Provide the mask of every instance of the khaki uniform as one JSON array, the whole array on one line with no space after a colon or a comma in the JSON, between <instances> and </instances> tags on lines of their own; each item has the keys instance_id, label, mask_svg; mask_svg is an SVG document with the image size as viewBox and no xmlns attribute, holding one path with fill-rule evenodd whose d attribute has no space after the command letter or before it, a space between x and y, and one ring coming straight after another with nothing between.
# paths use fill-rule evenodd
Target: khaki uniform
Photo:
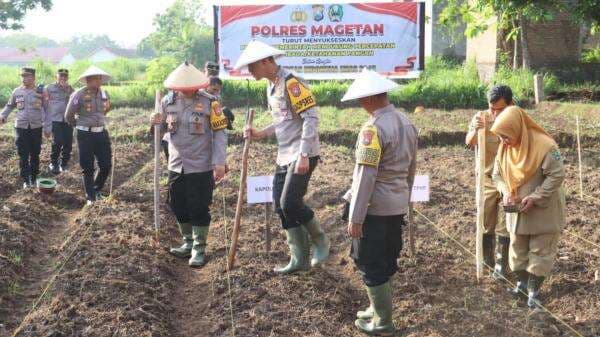
<instances>
[{"instance_id":1,"label":"khaki uniform","mask_svg":"<svg viewBox=\"0 0 600 337\"><path fill-rule=\"evenodd\" d=\"M83 172L84 187L86 192L86 197L88 201L96 201L107 179L112 168L111 158L112 154L111 144L109 134L105 127L105 117L110 109L110 99L107 93L103 89L99 89L95 92L85 87L83 87L72 94L66 108L65 117L66 121L77 129L77 140L79 155L80 166ZM95 167L95 161L98 161L98 172L94 179Z\"/></svg>"},{"instance_id":2,"label":"khaki uniform","mask_svg":"<svg viewBox=\"0 0 600 337\"><path fill-rule=\"evenodd\" d=\"M314 217L314 212L305 203L303 199L307 191L311 176L318 163L320 151L320 145L318 133L319 118L315 100L306 83L286 69L279 67L276 81L268 87L268 100L273 122L266 130L267 134L275 134L278 146L275 175L273 185L273 195L275 211L279 216L284 230L299 227L311 221ZM303 175L294 174L295 164L301 154L305 154L309 159L309 171Z\"/></svg>"},{"instance_id":3,"label":"khaki uniform","mask_svg":"<svg viewBox=\"0 0 600 337\"><path fill-rule=\"evenodd\" d=\"M349 221L354 224L363 224L363 238L353 240L351 255L360 271L367 286L372 287L385 283L398 270L396 261L402 247L402 226L404 222L404 215L408 213L411 192L416 169L417 135L416 128L404 114L398 111L391 104L374 112L372 116L362 128L356 147L356 164L354 170L349 211Z\"/></svg>"},{"instance_id":4,"label":"khaki uniform","mask_svg":"<svg viewBox=\"0 0 600 337\"><path fill-rule=\"evenodd\" d=\"M200 91L192 98L186 98L180 94L165 97L162 102L163 130L167 132L164 139L168 141L169 157L169 204L179 223L190 223L194 226L203 227L209 226L211 219L209 209L212 199L214 186L213 171L214 166L224 166L226 162L227 136L225 129L227 120L223 115L218 101L212 96Z\"/></svg>"},{"instance_id":5,"label":"khaki uniform","mask_svg":"<svg viewBox=\"0 0 600 337\"><path fill-rule=\"evenodd\" d=\"M42 135L42 131L48 134L51 130L51 123L45 110L43 105L42 86L35 88L27 88L22 86L15 89L12 93L6 105L0 114L1 118L6 120L11 112L15 109L17 109L14 125L16 135L15 140L19 157L20 175L24 182L32 184L35 183L36 178L39 173L39 156L41 151Z\"/></svg>"},{"instance_id":6,"label":"khaki uniform","mask_svg":"<svg viewBox=\"0 0 600 337\"><path fill-rule=\"evenodd\" d=\"M537 276L548 276L552 269L558 248L558 241L560 233L566 222L565 211L565 197L562 185L565 177L565 172L562 158L558 149L554 148L547 153L540 167L532 178L518 189L517 196L522 199L527 196L534 198L534 206L527 213L507 213L506 218L507 227L511 238L509 257L509 264L513 271L525 270ZM498 187L505 195L509 190L499 172L499 161L496 160L493 176Z\"/></svg>"},{"instance_id":7,"label":"khaki uniform","mask_svg":"<svg viewBox=\"0 0 600 337\"><path fill-rule=\"evenodd\" d=\"M59 157L61 157L60 163L61 167L66 168L71 156L73 133L73 129L65 120L65 115L67 104L71 95L74 91L70 85L62 86L56 82L45 87L44 92L44 106L47 112L48 116L52 123L53 140L51 154L51 160L52 168L56 169L59 165Z\"/></svg>"},{"instance_id":8,"label":"khaki uniform","mask_svg":"<svg viewBox=\"0 0 600 337\"><path fill-rule=\"evenodd\" d=\"M485 113L486 122L486 140L485 147L486 151L485 160L484 212L484 234L495 234L504 237L508 237L509 235L503 220L503 212L501 206L502 200L502 196L492 179L493 169L496 155L501 141L499 137L491 133L490 129L493 123L490 122L492 117L489 111L482 111L481 113ZM477 117L479 113L472 118L469 128L469 132L475 131L476 127ZM476 151L476 159L479 163L478 154Z\"/></svg>"}]
</instances>

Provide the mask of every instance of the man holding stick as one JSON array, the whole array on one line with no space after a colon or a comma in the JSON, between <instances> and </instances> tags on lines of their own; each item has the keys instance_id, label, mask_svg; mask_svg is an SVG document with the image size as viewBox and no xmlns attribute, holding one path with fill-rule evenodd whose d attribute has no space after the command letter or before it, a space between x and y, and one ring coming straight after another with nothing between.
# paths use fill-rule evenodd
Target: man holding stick
<instances>
[{"instance_id":1,"label":"man holding stick","mask_svg":"<svg viewBox=\"0 0 600 337\"><path fill-rule=\"evenodd\" d=\"M392 319L392 293L391 278L397 270L397 259L402 248L402 227L405 223L405 217L409 211L409 203L416 170L417 140L417 130L410 120L389 102L387 93L399 85L375 72L364 69L345 94L341 101L358 100L361 107L367 111L370 117L361 129L356 146L356 160L351 189L347 195L350 200L347 231L352 238L351 256L362 276L371 305L364 311L358 311L355 326L361 331L370 335L392 335L395 329Z\"/></svg>"},{"instance_id":2,"label":"man holding stick","mask_svg":"<svg viewBox=\"0 0 600 337\"><path fill-rule=\"evenodd\" d=\"M489 110L478 112L473 118L470 124L468 133L465 141L467 145L473 147L477 145L477 134L478 130L484 127L482 116L485 117L486 138L485 151L485 183L483 196L485 205L484 210L483 259L484 264L490 268L494 268L493 277L499 281L507 277L508 263L508 255L510 239L509 234L503 220L500 209L500 204L503 198L492 179L492 175L494 162L500 143L500 138L490 132L491 126L498 115L508 106L513 105L513 96L511 88L505 85L498 85L491 88L488 94ZM494 262L494 236L496 239L496 258Z\"/></svg>"},{"instance_id":3,"label":"man holding stick","mask_svg":"<svg viewBox=\"0 0 600 337\"><path fill-rule=\"evenodd\" d=\"M319 160L320 149L318 133L318 114L314 97L304 81L276 63L275 58L283 55L284 52L259 41L253 40L248 45L237 62L235 68L240 69L247 66L249 71L256 80L265 78L269 81L268 100L274 123L262 130L258 130L252 127L247 127L244 136L256 140L275 135L278 143L277 163L273 186L275 210L279 216L286 235L291 255L290 261L286 266L273 269L277 274L289 274L321 265L329 255L330 243L313 212L303 201L311 176ZM311 242L314 249L312 258L309 262Z\"/></svg>"},{"instance_id":4,"label":"man holding stick","mask_svg":"<svg viewBox=\"0 0 600 337\"><path fill-rule=\"evenodd\" d=\"M208 78L190 63L186 62L174 70L165 81L164 86L172 91L162 100L161 113L157 113L152 116L151 123L155 126L161 127L161 132L166 132L169 149L168 203L176 217L184 243L179 247L171 248L170 253L181 258L189 258L189 267L201 267L206 263L205 250L211 217L209 207L212 202L214 185L223 179L225 173L227 142L227 135L224 130L227 126L227 121L216 98L200 89L206 88L209 83Z\"/></svg>"}]
</instances>

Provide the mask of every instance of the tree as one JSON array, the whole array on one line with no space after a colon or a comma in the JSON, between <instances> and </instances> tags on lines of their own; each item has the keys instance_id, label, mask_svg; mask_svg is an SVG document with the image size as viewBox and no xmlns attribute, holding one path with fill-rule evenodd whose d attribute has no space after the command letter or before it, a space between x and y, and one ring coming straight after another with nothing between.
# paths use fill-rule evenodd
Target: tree
<instances>
[{"instance_id":1,"label":"tree","mask_svg":"<svg viewBox=\"0 0 600 337\"><path fill-rule=\"evenodd\" d=\"M526 34L528 30L523 28L532 23L549 21L557 11L567 11L571 13L574 20L579 22L584 21L597 25L600 19L600 0L561 1L539 0L443 0L447 4L440 16L438 22L442 25L455 30L461 21L467 25L465 32L466 37L473 37L488 29L492 18L495 17L498 30L504 33L505 40L513 42L513 68L517 68L519 64L519 55L522 62L522 68L528 68L530 63L528 40ZM435 1L442 2L442 0Z\"/></svg>"},{"instance_id":2,"label":"tree","mask_svg":"<svg viewBox=\"0 0 600 337\"><path fill-rule=\"evenodd\" d=\"M119 47L116 42L112 40L106 35L82 35L78 36L74 36L70 41L65 44L65 46L69 47L71 52L75 58L82 58L87 56L96 50L103 47L109 48L118 49Z\"/></svg>"},{"instance_id":3,"label":"tree","mask_svg":"<svg viewBox=\"0 0 600 337\"><path fill-rule=\"evenodd\" d=\"M13 34L2 37L0 37L0 47L26 48L49 47L54 47L59 46L57 42L51 39L30 34L22 33L16 33L18 34Z\"/></svg>"},{"instance_id":4,"label":"tree","mask_svg":"<svg viewBox=\"0 0 600 337\"><path fill-rule=\"evenodd\" d=\"M11 0L7 1L0 1L0 29L9 30L17 30L23 28L23 25L20 23L27 11L40 6L47 11L51 9L52 5L52 0Z\"/></svg>"},{"instance_id":5,"label":"tree","mask_svg":"<svg viewBox=\"0 0 600 337\"><path fill-rule=\"evenodd\" d=\"M202 15L204 8L200 2L189 0L176 0L172 6L167 9L165 13L157 15L154 20L154 24L156 31L152 33L143 40L138 47L138 50L146 50L150 47L160 56L172 56L181 61L188 60L198 66L202 65L205 61L214 59L215 53L213 35L213 29L204 20Z\"/></svg>"}]
</instances>

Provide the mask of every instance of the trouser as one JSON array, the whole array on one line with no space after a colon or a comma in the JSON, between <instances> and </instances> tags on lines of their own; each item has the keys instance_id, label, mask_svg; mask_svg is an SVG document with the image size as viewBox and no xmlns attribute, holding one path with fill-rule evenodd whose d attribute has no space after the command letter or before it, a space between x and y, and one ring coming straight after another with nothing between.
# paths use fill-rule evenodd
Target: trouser
<instances>
[{"instance_id":1,"label":"trouser","mask_svg":"<svg viewBox=\"0 0 600 337\"><path fill-rule=\"evenodd\" d=\"M16 137L15 138L15 145L16 145L19 158L20 176L24 181L28 181L30 177L34 180L39 173L39 158L41 150L42 136L42 127L38 128L15 128Z\"/></svg>"},{"instance_id":2,"label":"trouser","mask_svg":"<svg viewBox=\"0 0 600 337\"><path fill-rule=\"evenodd\" d=\"M67 122L61 122L53 121L52 126L53 140L51 152L51 163L55 166L59 165L59 158L61 159L60 164L63 165L67 165L71 157L73 137L73 129Z\"/></svg>"},{"instance_id":3,"label":"trouser","mask_svg":"<svg viewBox=\"0 0 600 337\"><path fill-rule=\"evenodd\" d=\"M404 215L382 216L367 215L363 224L362 231L363 236L359 239L353 239L350 254L356 265L361 275L366 286L373 287L386 283L394 274L398 270L397 261L403 246L402 231L404 224Z\"/></svg>"},{"instance_id":4,"label":"trouser","mask_svg":"<svg viewBox=\"0 0 600 337\"><path fill-rule=\"evenodd\" d=\"M168 184L168 204L175 215L179 223L190 223L194 226L210 226L211 218L209 207L212 202L213 192L215 184L213 176L213 170L204 172L187 174L183 172L179 173L173 171L169 171Z\"/></svg>"},{"instance_id":5,"label":"trouser","mask_svg":"<svg viewBox=\"0 0 600 337\"><path fill-rule=\"evenodd\" d=\"M96 132L77 130L77 139L79 154L80 165L82 169L84 185L87 200L96 200L96 193L102 189L108 177L112 167L111 158L112 157L111 144L108 132L105 130L101 132ZM94 179L95 167L95 160L98 164L98 171Z\"/></svg>"},{"instance_id":6,"label":"trouser","mask_svg":"<svg viewBox=\"0 0 600 337\"><path fill-rule=\"evenodd\" d=\"M509 234L505 225L504 214L501 207L502 197L501 193L498 191L493 183L486 181L486 185L484 191L484 234L494 234L498 236L509 237Z\"/></svg>"},{"instance_id":7,"label":"trouser","mask_svg":"<svg viewBox=\"0 0 600 337\"><path fill-rule=\"evenodd\" d=\"M531 235L519 235L510 233L509 260L509 264L512 271L520 271L525 270L534 275L548 277L554 265L555 259L558 249L559 233Z\"/></svg>"},{"instance_id":8,"label":"trouser","mask_svg":"<svg viewBox=\"0 0 600 337\"><path fill-rule=\"evenodd\" d=\"M307 173L303 175L294 174L296 161L284 166L277 165L273 183L273 196L275 212L279 215L283 228L288 229L298 227L309 222L314 217L314 213L312 209L306 205L303 199L306 193L311 176L319 161L319 157L313 157L309 159L309 169Z\"/></svg>"}]
</instances>

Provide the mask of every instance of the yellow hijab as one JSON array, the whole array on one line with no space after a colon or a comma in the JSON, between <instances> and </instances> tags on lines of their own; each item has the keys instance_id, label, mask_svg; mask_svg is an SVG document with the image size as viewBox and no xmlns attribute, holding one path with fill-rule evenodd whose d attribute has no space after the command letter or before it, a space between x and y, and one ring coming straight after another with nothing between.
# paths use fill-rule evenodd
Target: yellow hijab
<instances>
[{"instance_id":1,"label":"yellow hijab","mask_svg":"<svg viewBox=\"0 0 600 337\"><path fill-rule=\"evenodd\" d=\"M507 146L502 143L497 154L500 164L500 172L508 186L510 193L516 193L517 189L525 183L533 176L540 166L545 156L552 148L557 147L556 143L547 132L540 127L524 110L516 106L509 106L497 117L490 130L490 131L499 136L503 136L517 140L519 144L515 146Z\"/></svg>"}]
</instances>

